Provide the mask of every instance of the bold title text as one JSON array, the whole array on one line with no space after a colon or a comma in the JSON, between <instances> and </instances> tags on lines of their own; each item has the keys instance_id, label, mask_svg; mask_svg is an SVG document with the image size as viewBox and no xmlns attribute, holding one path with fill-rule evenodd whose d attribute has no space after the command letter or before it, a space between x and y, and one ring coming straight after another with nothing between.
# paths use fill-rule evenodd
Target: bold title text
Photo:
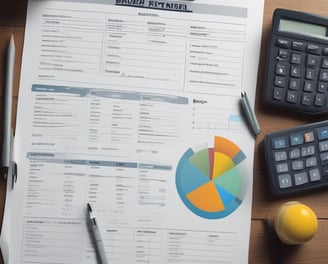
<instances>
[{"instance_id":1,"label":"bold title text","mask_svg":"<svg viewBox=\"0 0 328 264\"><path fill-rule=\"evenodd\" d=\"M142 8L157 9L166 10L184 12L191 12L193 11L189 10L187 4L178 2L163 1L149 0L116 0L116 5L125 6L141 7Z\"/></svg>"}]
</instances>

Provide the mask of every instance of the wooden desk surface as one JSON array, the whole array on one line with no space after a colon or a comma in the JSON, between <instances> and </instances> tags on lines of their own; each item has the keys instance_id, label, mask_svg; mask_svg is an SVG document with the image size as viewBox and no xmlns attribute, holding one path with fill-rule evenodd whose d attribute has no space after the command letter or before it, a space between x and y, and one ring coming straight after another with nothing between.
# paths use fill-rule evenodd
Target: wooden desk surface
<instances>
[{"instance_id":1,"label":"wooden desk surface","mask_svg":"<svg viewBox=\"0 0 328 264\"><path fill-rule=\"evenodd\" d=\"M319 229L317 235L309 242L301 246L280 246L280 249L283 254L283 263L293 264L312 263L312 264L327 263L328 257L327 243L328 239L328 200L326 199L327 191L323 190L313 193L286 199L275 199L270 196L267 180L265 162L261 145L265 134L271 132L311 122L322 120L324 118L308 117L287 113L267 110L260 102L266 55L266 49L273 11L278 7L298 10L315 13L328 16L328 0L266 0L265 4L263 25L262 44L258 76L258 80L256 102L256 111L262 131L256 141L254 167L254 185L251 230L250 246L249 253L249 263L261 264L266 263L273 263L268 240L264 227L263 220L267 217L271 219L278 207L285 201L296 200L303 202L311 207L316 213L319 219ZM14 98L15 112L13 116L15 116L19 83L20 65L22 52L27 0L9 0L1 3L0 14L0 71L1 93L0 102L3 106L3 93L5 70L5 53L11 32L15 33L15 39L17 52L16 56L15 67ZM0 176L0 207L1 217L4 207L6 181ZM2 107L0 107L0 117L2 121Z\"/></svg>"}]
</instances>

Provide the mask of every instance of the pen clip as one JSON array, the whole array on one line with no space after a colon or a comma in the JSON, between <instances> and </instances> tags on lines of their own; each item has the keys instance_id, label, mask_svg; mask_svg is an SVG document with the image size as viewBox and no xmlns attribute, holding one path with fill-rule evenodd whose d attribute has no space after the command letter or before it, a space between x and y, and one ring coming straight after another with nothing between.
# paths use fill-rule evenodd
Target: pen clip
<instances>
[{"instance_id":1,"label":"pen clip","mask_svg":"<svg viewBox=\"0 0 328 264\"><path fill-rule=\"evenodd\" d=\"M17 164L14 160L14 139L15 139L13 131L11 131L10 146L10 161L8 173L10 173L11 177L11 186L13 191L14 187L14 186L17 181Z\"/></svg>"},{"instance_id":2,"label":"pen clip","mask_svg":"<svg viewBox=\"0 0 328 264\"><path fill-rule=\"evenodd\" d=\"M90 224L95 226L97 225L95 216L94 214L91 206L90 203L87 203L87 210L89 222Z\"/></svg>"}]
</instances>

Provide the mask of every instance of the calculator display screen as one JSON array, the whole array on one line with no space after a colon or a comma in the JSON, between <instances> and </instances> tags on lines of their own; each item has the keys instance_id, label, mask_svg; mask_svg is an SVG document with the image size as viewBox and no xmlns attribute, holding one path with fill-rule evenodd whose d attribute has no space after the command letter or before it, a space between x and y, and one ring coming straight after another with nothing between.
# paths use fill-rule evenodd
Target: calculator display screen
<instances>
[{"instance_id":1,"label":"calculator display screen","mask_svg":"<svg viewBox=\"0 0 328 264\"><path fill-rule=\"evenodd\" d=\"M321 38L326 39L328 39L327 34L327 29L325 26L313 24L297 21L284 19L280 19L278 30L281 31L300 34L305 35Z\"/></svg>"}]
</instances>

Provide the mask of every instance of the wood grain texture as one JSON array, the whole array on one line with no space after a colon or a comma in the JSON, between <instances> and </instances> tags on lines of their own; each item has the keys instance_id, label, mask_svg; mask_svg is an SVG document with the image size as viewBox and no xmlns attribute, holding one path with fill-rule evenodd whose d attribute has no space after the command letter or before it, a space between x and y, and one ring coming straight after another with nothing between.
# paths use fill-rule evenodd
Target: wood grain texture
<instances>
[{"instance_id":1,"label":"wood grain texture","mask_svg":"<svg viewBox=\"0 0 328 264\"><path fill-rule=\"evenodd\" d=\"M294 247L282 245L278 247L282 255L283 263L290 264L304 264L302 263L320 264L327 263L328 259L327 240L328 242L328 207L327 190L316 191L305 195L288 198L282 198L278 199L271 196L268 183L262 143L266 133L276 131L311 122L318 121L325 119L324 117L307 117L300 115L267 109L261 102L263 86L264 68L266 57L266 48L270 31L272 15L275 8L284 8L310 12L322 15L328 15L328 0L266 0L263 18L263 29L257 87L255 108L262 131L258 137L255 145L253 197L251 232L249 255L249 263L254 264L273 263L272 254L267 233L264 227L264 220L267 218L271 219L278 208L284 201L297 200L303 202L311 207L317 213L319 220L319 231L315 237L309 242L301 246ZM16 114L16 111L22 53L27 2L26 0L9 0L7 1L1 1L0 14L0 118L0 133L1 135L2 117L3 93L5 69L5 60L6 50L10 37L11 33L15 33L16 50L14 92L14 111L13 118ZM0 206L1 220L4 207L5 197L5 180L0 176Z\"/></svg>"}]
</instances>

